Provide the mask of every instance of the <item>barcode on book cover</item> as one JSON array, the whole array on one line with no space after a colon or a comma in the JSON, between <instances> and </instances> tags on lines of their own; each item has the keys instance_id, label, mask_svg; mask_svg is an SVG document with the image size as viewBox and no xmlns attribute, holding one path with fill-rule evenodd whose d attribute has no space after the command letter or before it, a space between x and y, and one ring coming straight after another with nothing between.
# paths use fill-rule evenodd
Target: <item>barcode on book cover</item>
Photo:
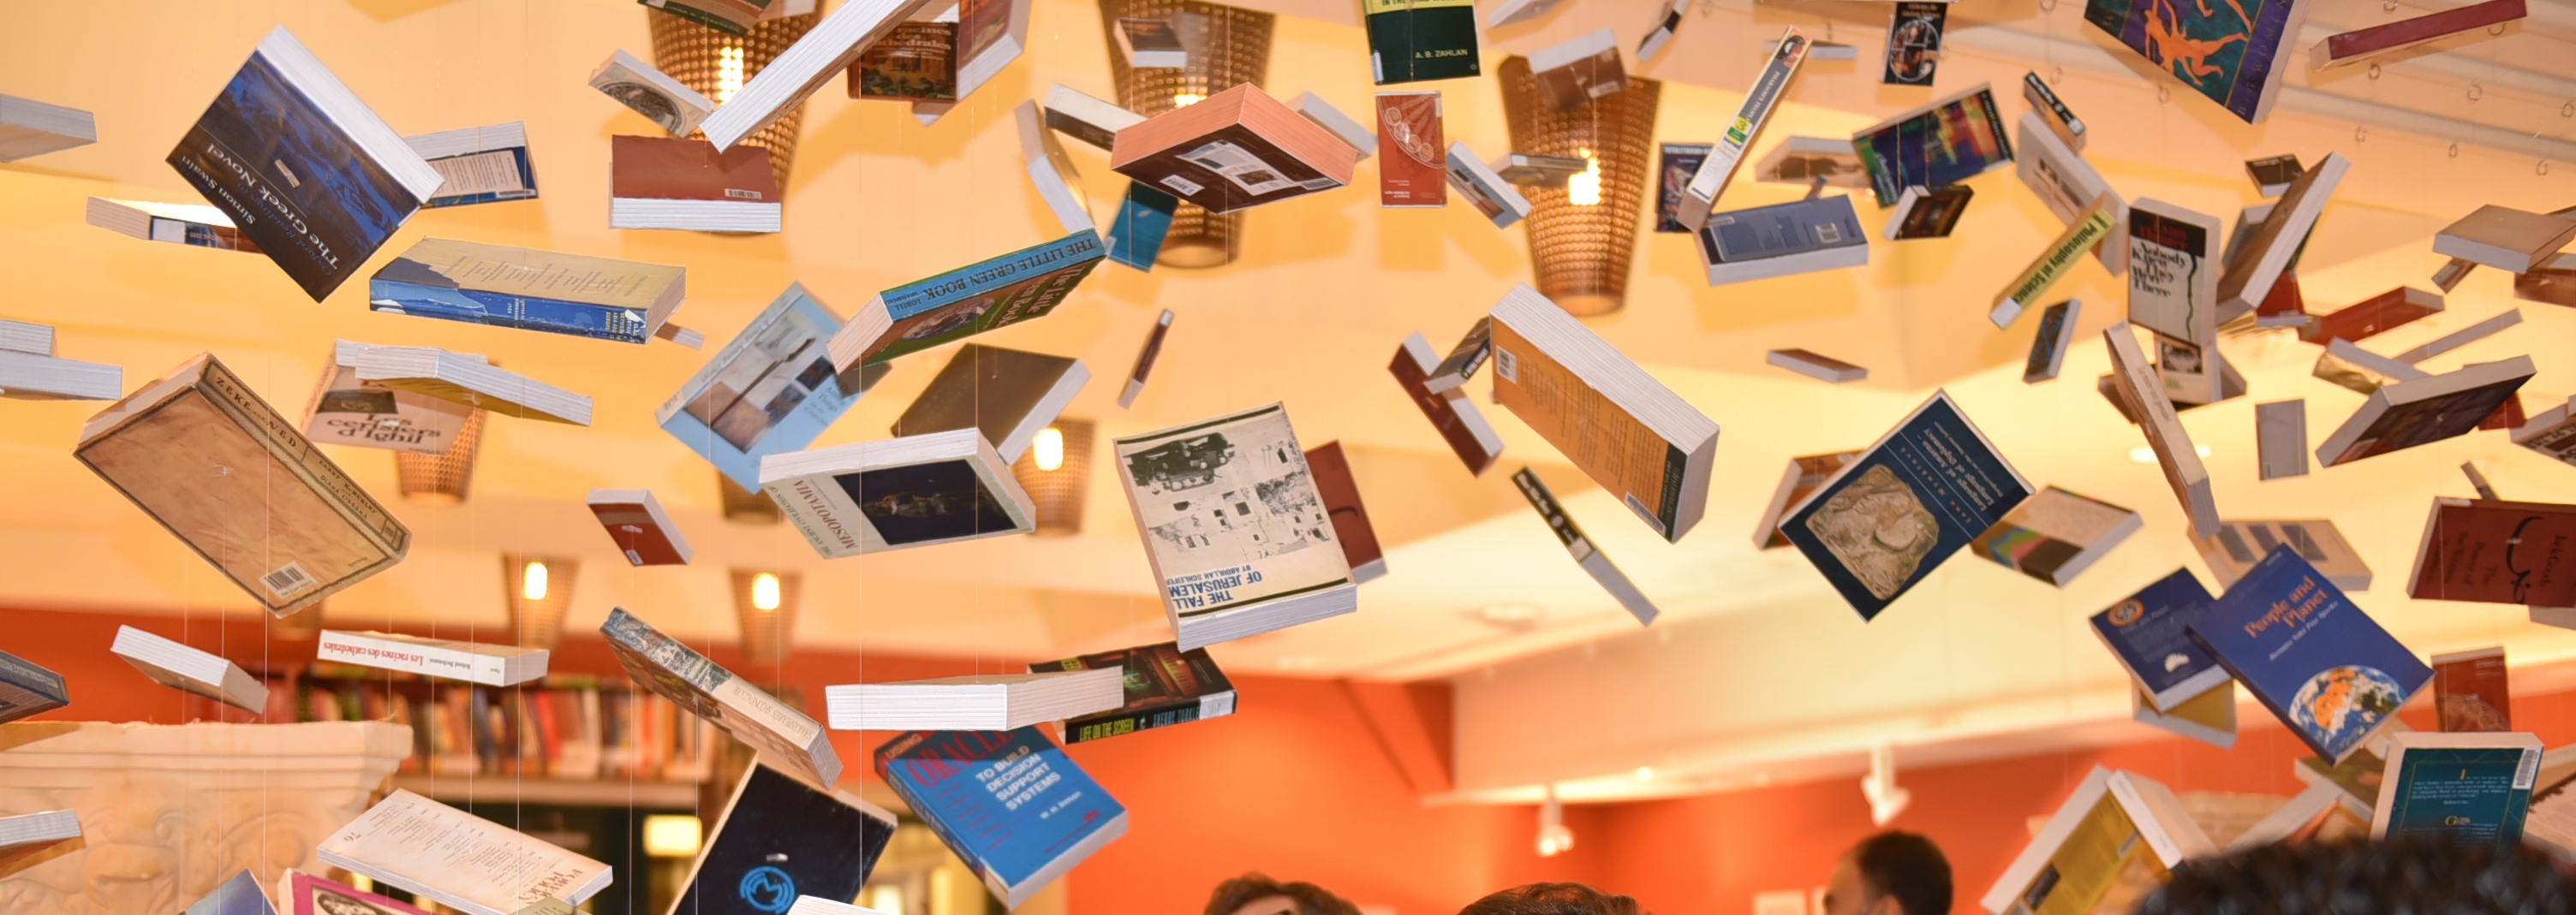
<instances>
[{"instance_id":1,"label":"barcode on book cover","mask_svg":"<svg viewBox=\"0 0 2576 915\"><path fill-rule=\"evenodd\" d=\"M1500 378L1517 384L1517 355L1508 349L1497 346L1493 349L1496 371Z\"/></svg>"},{"instance_id":2,"label":"barcode on book cover","mask_svg":"<svg viewBox=\"0 0 2576 915\"><path fill-rule=\"evenodd\" d=\"M2534 786L2537 769L2541 762L2542 754L2538 748L2525 748L2522 753L2513 784L2513 790L2529 790Z\"/></svg>"},{"instance_id":3,"label":"barcode on book cover","mask_svg":"<svg viewBox=\"0 0 2576 915\"><path fill-rule=\"evenodd\" d=\"M763 195L760 191L728 188L724 191L728 198L755 200L763 199Z\"/></svg>"},{"instance_id":4,"label":"barcode on book cover","mask_svg":"<svg viewBox=\"0 0 2576 915\"><path fill-rule=\"evenodd\" d=\"M314 587L317 583L297 562L291 562L263 576L262 581L271 592L281 598L289 598L302 591Z\"/></svg>"}]
</instances>

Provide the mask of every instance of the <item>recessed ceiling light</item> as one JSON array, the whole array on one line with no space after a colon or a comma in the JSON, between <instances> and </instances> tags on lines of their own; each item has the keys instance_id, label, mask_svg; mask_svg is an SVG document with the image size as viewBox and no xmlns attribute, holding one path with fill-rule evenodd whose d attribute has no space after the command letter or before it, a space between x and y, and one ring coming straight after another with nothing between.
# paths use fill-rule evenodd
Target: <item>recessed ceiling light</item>
<instances>
[{"instance_id":1,"label":"recessed ceiling light","mask_svg":"<svg viewBox=\"0 0 2576 915\"><path fill-rule=\"evenodd\" d=\"M2157 460L2153 447L2142 446L2129 450L2129 459L2136 463L2147 464L2155 464ZM2212 449L2204 444L2194 444L2194 450L2200 458L2206 459L2212 456Z\"/></svg>"}]
</instances>

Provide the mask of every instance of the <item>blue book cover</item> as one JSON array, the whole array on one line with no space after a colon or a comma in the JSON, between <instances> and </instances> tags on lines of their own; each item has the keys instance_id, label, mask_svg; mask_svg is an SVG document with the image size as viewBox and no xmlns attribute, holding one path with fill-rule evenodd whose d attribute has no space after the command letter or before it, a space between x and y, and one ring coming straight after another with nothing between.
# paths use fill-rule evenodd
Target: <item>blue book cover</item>
<instances>
[{"instance_id":1,"label":"blue book cover","mask_svg":"<svg viewBox=\"0 0 2576 915\"><path fill-rule=\"evenodd\" d=\"M2288 544L2278 545L2229 589L2188 630L2268 708L2321 757L2339 764L2434 678L2434 672L2370 618Z\"/></svg>"},{"instance_id":2,"label":"blue book cover","mask_svg":"<svg viewBox=\"0 0 2576 915\"><path fill-rule=\"evenodd\" d=\"M423 203L424 208L449 207L518 200L535 199L539 196L528 147L521 145L432 160L432 168L441 168L443 173L470 169L502 171L516 175L516 187L436 196Z\"/></svg>"},{"instance_id":3,"label":"blue book cover","mask_svg":"<svg viewBox=\"0 0 2576 915\"><path fill-rule=\"evenodd\" d=\"M691 915L778 915L788 911L800 894L835 900L855 899L892 836L896 824L850 798L814 787L763 764L754 764L746 774L680 894L675 912Z\"/></svg>"},{"instance_id":4,"label":"blue book cover","mask_svg":"<svg viewBox=\"0 0 2576 915\"><path fill-rule=\"evenodd\" d=\"M1127 194L1117 212L1107 239L1108 259L1144 271L1150 271L1169 231L1178 202L1178 197L1141 183L1131 181Z\"/></svg>"},{"instance_id":5,"label":"blue book cover","mask_svg":"<svg viewBox=\"0 0 2576 915\"><path fill-rule=\"evenodd\" d=\"M1692 229L1679 220L1685 189L1714 147L1707 143L1663 143L1660 147L1660 169L1659 190L1654 231L1661 233L1689 233Z\"/></svg>"},{"instance_id":6,"label":"blue book cover","mask_svg":"<svg viewBox=\"0 0 2576 915\"><path fill-rule=\"evenodd\" d=\"M369 280L369 307L375 311L645 345L685 295L685 268L681 267L439 238L424 238L380 268Z\"/></svg>"},{"instance_id":7,"label":"blue book cover","mask_svg":"<svg viewBox=\"0 0 2576 915\"><path fill-rule=\"evenodd\" d=\"M60 674L4 652L0 652L0 724L68 705L67 683Z\"/></svg>"},{"instance_id":8,"label":"blue book cover","mask_svg":"<svg viewBox=\"0 0 2576 915\"><path fill-rule=\"evenodd\" d=\"M859 357L860 364L875 364L1051 313L1105 256L1106 250L1097 231L1087 230L881 292L879 298L892 324Z\"/></svg>"},{"instance_id":9,"label":"blue book cover","mask_svg":"<svg viewBox=\"0 0 2576 915\"><path fill-rule=\"evenodd\" d=\"M876 751L877 771L955 853L976 870L995 895L1013 907L1126 830L1126 810L1034 725L1010 731L916 731L899 734Z\"/></svg>"},{"instance_id":10,"label":"blue book cover","mask_svg":"<svg viewBox=\"0 0 2576 915\"><path fill-rule=\"evenodd\" d=\"M2540 741L2529 733L2409 733L2394 735L2374 813L2373 838L2392 838L2408 834L2441 836L2463 844L2489 845L2505 851L2520 843L2542 757Z\"/></svg>"},{"instance_id":11,"label":"blue book cover","mask_svg":"<svg viewBox=\"0 0 2576 915\"><path fill-rule=\"evenodd\" d=\"M411 171L396 172L368 154L353 132L370 127L391 136L380 120L371 125L347 124L335 118L289 74L329 73L282 27L266 38L165 160L318 302L350 278L420 205L421 198L404 179ZM415 154L407 165L421 172L429 171ZM345 94L344 86L314 87Z\"/></svg>"},{"instance_id":12,"label":"blue book cover","mask_svg":"<svg viewBox=\"0 0 2576 915\"><path fill-rule=\"evenodd\" d=\"M2187 569L2180 569L2090 618L2093 629L2142 688L2155 700L2158 711L2170 711L2182 702L2228 681L2228 673L2209 653L2190 638L2187 625L2203 613L2215 599Z\"/></svg>"},{"instance_id":13,"label":"blue book cover","mask_svg":"<svg viewBox=\"0 0 2576 915\"><path fill-rule=\"evenodd\" d=\"M658 424L747 490L760 491L760 461L767 455L804 449L854 404L864 392L845 391L829 357L828 343L843 323L799 284L789 287L655 412Z\"/></svg>"},{"instance_id":14,"label":"blue book cover","mask_svg":"<svg viewBox=\"0 0 2576 915\"><path fill-rule=\"evenodd\" d=\"M249 870L243 870L208 894L186 908L181 915L276 915L260 884Z\"/></svg>"},{"instance_id":15,"label":"blue book cover","mask_svg":"<svg viewBox=\"0 0 2576 915\"><path fill-rule=\"evenodd\" d=\"M2015 157L2004 128L2005 122L1989 88L1982 86L1855 134L1853 141L1880 207L1894 206L1905 188L1919 186L1930 188L1955 184L2011 161Z\"/></svg>"},{"instance_id":16,"label":"blue book cover","mask_svg":"<svg viewBox=\"0 0 2576 915\"><path fill-rule=\"evenodd\" d=\"M1703 230L1703 245L1712 256L1711 262L1735 262L1790 255L1836 247L1864 246L1868 243L1848 194L1712 214Z\"/></svg>"},{"instance_id":17,"label":"blue book cover","mask_svg":"<svg viewBox=\"0 0 2576 915\"><path fill-rule=\"evenodd\" d=\"M2030 484L2019 475L1942 390L1792 510L1780 529L1866 621L1877 615L1946 558L1966 546L2034 492Z\"/></svg>"}]
</instances>

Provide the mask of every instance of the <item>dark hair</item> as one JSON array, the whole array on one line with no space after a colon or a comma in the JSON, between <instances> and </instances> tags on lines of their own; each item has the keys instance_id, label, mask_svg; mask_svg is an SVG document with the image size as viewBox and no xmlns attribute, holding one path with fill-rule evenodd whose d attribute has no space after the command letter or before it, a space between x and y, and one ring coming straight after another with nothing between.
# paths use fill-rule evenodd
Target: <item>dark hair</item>
<instances>
[{"instance_id":1,"label":"dark hair","mask_svg":"<svg viewBox=\"0 0 2576 915\"><path fill-rule=\"evenodd\" d=\"M1850 855L1868 892L1896 899L1905 915L1946 915L1951 909L1953 891L1951 869L1937 844L1919 834L1891 830L1869 837L1854 848Z\"/></svg>"},{"instance_id":2,"label":"dark hair","mask_svg":"<svg viewBox=\"0 0 2576 915\"><path fill-rule=\"evenodd\" d=\"M1284 896L1294 901L1299 915L1359 915L1359 910L1354 904L1312 883L1302 882L1281 883L1258 872L1250 872L1219 884L1211 894L1204 915L1230 915L1248 903L1267 897Z\"/></svg>"},{"instance_id":3,"label":"dark hair","mask_svg":"<svg viewBox=\"0 0 2576 915\"><path fill-rule=\"evenodd\" d=\"M2318 912L2339 915L2380 915L2386 913L2565 915L2574 909L2566 884L2545 855L2518 844L2505 851L2488 844L2467 845L2435 837L2401 837L2382 842L2277 844L2180 864L2167 884L2146 897L2134 911L2139 915L2256 915Z\"/></svg>"},{"instance_id":4,"label":"dark hair","mask_svg":"<svg viewBox=\"0 0 2576 915\"><path fill-rule=\"evenodd\" d=\"M1626 896L1609 894L1580 883L1534 883L1492 893L1468 905L1459 915L1644 915L1635 900Z\"/></svg>"}]
</instances>

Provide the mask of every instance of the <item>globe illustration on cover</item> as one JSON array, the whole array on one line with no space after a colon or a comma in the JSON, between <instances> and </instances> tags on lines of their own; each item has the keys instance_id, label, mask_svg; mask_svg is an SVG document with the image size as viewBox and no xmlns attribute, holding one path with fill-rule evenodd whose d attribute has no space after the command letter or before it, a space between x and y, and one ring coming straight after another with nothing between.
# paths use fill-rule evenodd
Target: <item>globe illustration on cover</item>
<instances>
[{"instance_id":1,"label":"globe illustration on cover","mask_svg":"<svg viewBox=\"0 0 2576 915\"><path fill-rule=\"evenodd\" d=\"M2322 744L2338 744L2346 734L2365 732L2396 710L2404 698L2404 688L2387 673L2368 666L2348 665L2331 668L2317 674L2298 690L2289 708L2293 724L2312 733Z\"/></svg>"}]
</instances>

